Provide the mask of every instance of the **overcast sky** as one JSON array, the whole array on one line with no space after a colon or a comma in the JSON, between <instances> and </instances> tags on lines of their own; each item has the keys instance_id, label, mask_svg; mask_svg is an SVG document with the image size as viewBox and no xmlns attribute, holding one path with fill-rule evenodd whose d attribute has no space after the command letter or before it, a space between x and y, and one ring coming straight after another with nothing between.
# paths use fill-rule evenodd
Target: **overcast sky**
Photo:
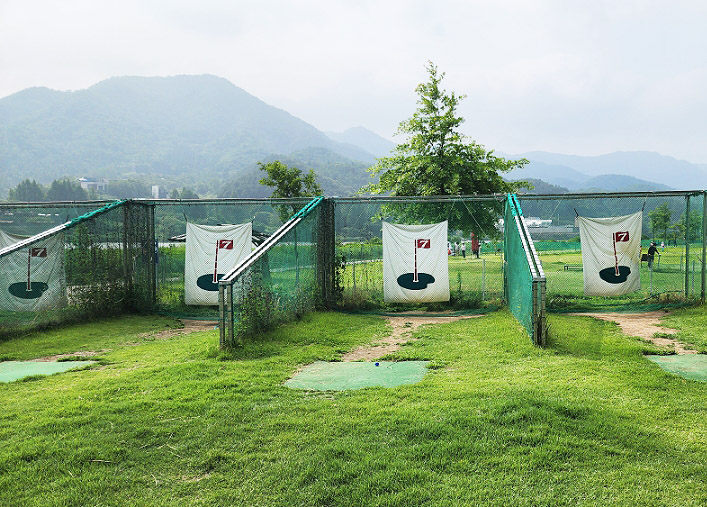
<instances>
[{"instance_id":1,"label":"overcast sky","mask_svg":"<svg viewBox=\"0 0 707 507\"><path fill-rule=\"evenodd\" d=\"M694 162L707 162L707 1L599 0L536 0L530 1L418 0L208 0L192 1L141 0L0 0L0 98L35 85L60 90L83 89L109 77L126 75L165 76L180 74L211 74L223 77L268 103L283 109L323 130L341 131L360 124L394 141L398 122L410 116L416 106L415 86L426 79L425 63L432 60L446 75L444 88L468 95L459 112L467 119L462 130L487 147L508 153L542 150L581 155L595 155L621 150L655 151Z\"/></svg>"}]
</instances>

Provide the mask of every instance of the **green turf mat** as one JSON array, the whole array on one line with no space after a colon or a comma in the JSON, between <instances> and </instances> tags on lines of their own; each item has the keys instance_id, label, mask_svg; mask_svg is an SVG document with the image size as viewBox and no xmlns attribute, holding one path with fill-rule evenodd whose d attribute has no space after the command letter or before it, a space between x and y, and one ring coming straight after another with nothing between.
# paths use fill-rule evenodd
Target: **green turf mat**
<instances>
[{"instance_id":1,"label":"green turf mat","mask_svg":"<svg viewBox=\"0 0 707 507\"><path fill-rule=\"evenodd\" d=\"M65 372L72 369L96 363L93 361L66 361L56 362L34 361L5 361L0 363L0 382L10 382L34 375L50 375L56 373Z\"/></svg>"},{"instance_id":2,"label":"green turf mat","mask_svg":"<svg viewBox=\"0 0 707 507\"><path fill-rule=\"evenodd\" d=\"M671 355L667 356L655 355L646 355L648 359L656 363L664 370L687 379L707 382L707 355L693 354L684 354L680 355Z\"/></svg>"},{"instance_id":3,"label":"green turf mat","mask_svg":"<svg viewBox=\"0 0 707 507\"><path fill-rule=\"evenodd\" d=\"M298 389L321 390L350 390L368 387L394 387L405 384L411 384L419 382L425 375L429 361L402 361L396 362L316 362L306 367L285 383L287 387Z\"/></svg>"}]
</instances>

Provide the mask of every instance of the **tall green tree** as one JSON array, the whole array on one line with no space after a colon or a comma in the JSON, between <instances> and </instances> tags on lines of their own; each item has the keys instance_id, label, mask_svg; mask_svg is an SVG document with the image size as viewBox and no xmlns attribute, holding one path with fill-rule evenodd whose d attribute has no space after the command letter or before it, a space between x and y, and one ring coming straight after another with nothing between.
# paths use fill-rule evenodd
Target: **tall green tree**
<instances>
[{"instance_id":1,"label":"tall green tree","mask_svg":"<svg viewBox=\"0 0 707 507\"><path fill-rule=\"evenodd\" d=\"M322 189L316 180L316 175L313 170L303 175L301 170L295 167L291 168L277 160L266 164L258 163L259 169L265 172L267 175L259 180L259 184L267 186L274 187L271 197L279 198L304 197L322 195ZM280 219L284 222L297 211L297 205L282 205L279 208Z\"/></svg>"},{"instance_id":2,"label":"tall green tree","mask_svg":"<svg viewBox=\"0 0 707 507\"><path fill-rule=\"evenodd\" d=\"M79 183L68 179L62 179L60 180L54 180L47 192L47 199L50 201L83 201L88 199L88 193L81 187Z\"/></svg>"},{"instance_id":3,"label":"tall green tree","mask_svg":"<svg viewBox=\"0 0 707 507\"><path fill-rule=\"evenodd\" d=\"M459 104L466 97L444 90L441 86L444 75L431 61L427 66L428 80L416 87L418 107L412 117L401 122L395 135L405 136L405 141L397 146L391 156L378 159L376 164L368 170L373 176L380 175L380 181L363 188L363 192L382 193L399 196L443 196L487 194L513 192L527 182L505 182L501 174L527 165L528 160L507 160L494 154L458 130L464 119L457 112ZM449 220L449 228L491 234L495 232L494 223L501 213L501 204L497 203L471 208L467 206L456 206L423 204L411 205L407 203L403 206L388 207L385 211L409 222Z\"/></svg>"},{"instance_id":4,"label":"tall green tree","mask_svg":"<svg viewBox=\"0 0 707 507\"><path fill-rule=\"evenodd\" d=\"M702 230L702 214L698 211L690 211L689 218L685 218L687 213L683 212L680 217L680 223L684 232L684 236L687 241L693 241L697 238L701 238Z\"/></svg>"},{"instance_id":5,"label":"tall green tree","mask_svg":"<svg viewBox=\"0 0 707 507\"><path fill-rule=\"evenodd\" d=\"M666 231L671 224L671 220L672 212L667 202L665 202L648 213L651 224L651 229L655 240L656 232L663 232L663 240L667 241L668 236Z\"/></svg>"},{"instance_id":6,"label":"tall green tree","mask_svg":"<svg viewBox=\"0 0 707 507\"><path fill-rule=\"evenodd\" d=\"M31 202L43 201L47 197L44 188L34 180L26 179L18 184L14 189L10 189L8 193L8 200L12 201Z\"/></svg>"}]
</instances>

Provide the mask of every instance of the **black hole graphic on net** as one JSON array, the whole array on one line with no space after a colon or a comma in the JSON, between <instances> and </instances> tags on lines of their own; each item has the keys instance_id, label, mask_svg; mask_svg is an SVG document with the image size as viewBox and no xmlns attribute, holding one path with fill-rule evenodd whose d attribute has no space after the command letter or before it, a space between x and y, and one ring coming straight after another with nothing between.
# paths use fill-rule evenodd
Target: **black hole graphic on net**
<instances>
[{"instance_id":1,"label":"black hole graphic on net","mask_svg":"<svg viewBox=\"0 0 707 507\"><path fill-rule=\"evenodd\" d=\"M612 234L615 265L612 267L602 269L599 273L600 278L608 283L614 284L618 284L626 282L631 270L628 266L620 265L618 264L617 243L628 243L630 236L628 231L621 231Z\"/></svg>"},{"instance_id":2,"label":"black hole graphic on net","mask_svg":"<svg viewBox=\"0 0 707 507\"><path fill-rule=\"evenodd\" d=\"M197 278L197 286L203 290L210 291L219 291L219 286L218 282L225 274L218 274L215 281L213 273L209 273L201 276Z\"/></svg>"},{"instance_id":3,"label":"black hole graphic on net","mask_svg":"<svg viewBox=\"0 0 707 507\"><path fill-rule=\"evenodd\" d=\"M218 274L218 256L219 250L233 250L234 246L234 240L230 239L220 239L216 241L216 245L214 263L214 270L212 273L204 274L197 278L197 286L203 290L210 291L219 291L219 286L218 282L225 274Z\"/></svg>"},{"instance_id":4,"label":"black hole graphic on net","mask_svg":"<svg viewBox=\"0 0 707 507\"><path fill-rule=\"evenodd\" d=\"M11 284L8 288L8 292L14 296L23 299L36 299L41 297L46 290L48 290L48 284L43 282L30 282L28 287L28 282L19 282Z\"/></svg>"},{"instance_id":5,"label":"black hole graphic on net","mask_svg":"<svg viewBox=\"0 0 707 507\"><path fill-rule=\"evenodd\" d=\"M618 284L626 282L631 270L628 266L618 266L618 273L616 267L611 267L603 269L599 272L600 278L605 281L612 284Z\"/></svg>"},{"instance_id":6,"label":"black hole graphic on net","mask_svg":"<svg viewBox=\"0 0 707 507\"><path fill-rule=\"evenodd\" d=\"M417 271L417 249L429 249L431 244L430 239L415 239L414 260L414 272L400 275L397 279L398 284L402 287L411 290L422 290L427 288L429 284L435 283L435 278L430 274Z\"/></svg>"},{"instance_id":7,"label":"black hole graphic on net","mask_svg":"<svg viewBox=\"0 0 707 507\"><path fill-rule=\"evenodd\" d=\"M13 283L8 288L8 292L14 296L23 299L39 299L48 289L48 284L44 282L35 282L31 281L31 270L32 258L46 259L48 255L47 247L33 247L28 249L27 266L27 280L22 282Z\"/></svg>"}]
</instances>

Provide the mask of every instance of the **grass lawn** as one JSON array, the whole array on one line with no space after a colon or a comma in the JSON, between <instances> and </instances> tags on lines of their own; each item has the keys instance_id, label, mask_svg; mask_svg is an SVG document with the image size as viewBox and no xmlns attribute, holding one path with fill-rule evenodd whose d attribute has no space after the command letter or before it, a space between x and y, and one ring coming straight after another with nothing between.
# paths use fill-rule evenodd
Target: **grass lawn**
<instances>
[{"instance_id":1,"label":"grass lawn","mask_svg":"<svg viewBox=\"0 0 707 507\"><path fill-rule=\"evenodd\" d=\"M671 313L667 318L663 319L662 323L668 327L673 328L678 330L678 334L672 336L679 341L692 345L701 353L707 354L707 311L702 307L692 307L678 310Z\"/></svg>"},{"instance_id":2,"label":"grass lawn","mask_svg":"<svg viewBox=\"0 0 707 507\"><path fill-rule=\"evenodd\" d=\"M533 347L520 325L504 310L479 318L419 328L417 341L404 346L394 358L432 360L432 369L418 385L339 392L305 392L281 386L299 367L317 360L332 360L359 344L378 341L388 328L379 317L321 313L282 327L228 355L217 351L217 331L163 338L148 334L176 326L175 321L158 317L127 317L40 333L0 343L1 357L20 359L76 350L101 351L102 363L92 369L0 385L0 505L651 505L707 505L707 385L669 375L641 356L654 347L621 334L615 325L582 317L550 316L551 344L546 350ZM704 308L682 321L686 327L707 317Z\"/></svg>"}]
</instances>

